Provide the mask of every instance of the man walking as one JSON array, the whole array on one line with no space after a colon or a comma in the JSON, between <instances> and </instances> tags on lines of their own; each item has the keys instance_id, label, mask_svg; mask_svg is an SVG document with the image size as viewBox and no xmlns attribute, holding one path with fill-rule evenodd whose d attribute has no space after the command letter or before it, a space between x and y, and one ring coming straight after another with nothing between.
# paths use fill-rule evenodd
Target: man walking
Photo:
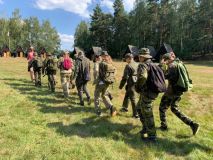
<instances>
[{"instance_id":1,"label":"man walking","mask_svg":"<svg viewBox=\"0 0 213 160\"><path fill-rule=\"evenodd\" d=\"M110 110L110 112L111 116L115 116L117 113L117 112L110 99L107 93L108 93L108 89L110 85L114 83L115 79L115 68L112 64L111 58L110 58L109 54L105 51L103 51L101 55L102 59L102 61L99 65L98 81L97 82L96 87L95 85L94 99L96 114L99 116L101 116L100 102L100 98L102 97L105 107Z\"/></svg>"},{"instance_id":2,"label":"man walking","mask_svg":"<svg viewBox=\"0 0 213 160\"><path fill-rule=\"evenodd\" d=\"M195 122L184 114L179 110L179 105L178 105L181 99L181 97L183 93L183 91L181 91L177 85L178 77L180 76L180 72L178 70L178 64L180 60L176 58L175 54L172 52L173 53L169 53L165 54L162 58L162 62L160 63L167 65L167 69L168 68L165 75L166 79L168 79L168 85L166 93L163 96L161 100L159 109L160 113L161 127L159 128L164 131L168 129L166 118L166 112L171 105L171 111L181 120L187 125L191 127L193 135L194 135L198 132L199 128L199 124Z\"/></svg>"},{"instance_id":3,"label":"man walking","mask_svg":"<svg viewBox=\"0 0 213 160\"><path fill-rule=\"evenodd\" d=\"M34 73L35 81L35 86L40 87L41 85L41 75L43 64L43 63L40 53L39 56L37 52L34 52L34 57L32 61L32 65Z\"/></svg>"},{"instance_id":4,"label":"man walking","mask_svg":"<svg viewBox=\"0 0 213 160\"><path fill-rule=\"evenodd\" d=\"M138 118L138 115L136 109L136 104L135 100L136 96L135 88L135 84L137 80L137 72L138 64L134 61L133 56L132 54L128 53L125 56L125 60L127 63L127 64L124 70L122 79L119 86L119 89L122 89L126 83L126 88L125 86L126 91L121 110L123 112L128 112L128 108L129 100L130 99L132 106L132 111L133 113L132 117L137 118Z\"/></svg>"},{"instance_id":5,"label":"man walking","mask_svg":"<svg viewBox=\"0 0 213 160\"><path fill-rule=\"evenodd\" d=\"M138 111L142 125L143 125L143 129L140 131L142 140L156 141L156 131L153 112L153 103L154 101L157 97L159 93L160 92L164 91L165 87L165 84L163 72L160 67L153 63L151 60L152 57L148 48L142 48L139 52L139 59L140 63L138 67L137 78L136 87L136 91L141 94L140 95L140 96L137 108L138 108Z\"/></svg>"},{"instance_id":6,"label":"man walking","mask_svg":"<svg viewBox=\"0 0 213 160\"><path fill-rule=\"evenodd\" d=\"M68 51L64 51L66 52L63 52L63 57L60 58L58 62L58 67L60 70L61 82L64 95L65 98L68 98L69 96L69 94L70 90L69 92L70 79L72 71L72 69L73 65L72 60L69 56L69 52Z\"/></svg>"},{"instance_id":7,"label":"man walking","mask_svg":"<svg viewBox=\"0 0 213 160\"><path fill-rule=\"evenodd\" d=\"M57 64L57 58L53 57L50 53L47 53L47 55L44 65L45 74L48 76L48 85L49 89L53 92L55 92L56 80Z\"/></svg>"},{"instance_id":8,"label":"man walking","mask_svg":"<svg viewBox=\"0 0 213 160\"><path fill-rule=\"evenodd\" d=\"M90 62L88 58L86 58L83 52L79 52L77 58L75 62L76 63L75 66L75 83L77 88L78 94L80 101L80 105L84 106L83 93L85 93L87 98L88 105L92 104L91 103L91 100L90 95L87 88L87 83L91 80L90 69Z\"/></svg>"}]
</instances>

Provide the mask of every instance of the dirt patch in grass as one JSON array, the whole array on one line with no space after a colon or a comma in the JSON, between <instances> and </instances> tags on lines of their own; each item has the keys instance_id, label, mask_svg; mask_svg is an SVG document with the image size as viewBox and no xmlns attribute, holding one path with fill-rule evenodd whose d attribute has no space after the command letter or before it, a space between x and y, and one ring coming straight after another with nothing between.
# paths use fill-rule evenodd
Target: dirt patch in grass
<instances>
[{"instance_id":1,"label":"dirt patch in grass","mask_svg":"<svg viewBox=\"0 0 213 160\"><path fill-rule=\"evenodd\" d=\"M204 95L199 95L191 93L189 95L190 102L192 106L194 109L194 114L196 115L200 115L211 114L213 109L213 95L209 97L203 96Z\"/></svg>"},{"instance_id":2,"label":"dirt patch in grass","mask_svg":"<svg viewBox=\"0 0 213 160\"><path fill-rule=\"evenodd\" d=\"M207 69L205 67L205 70L202 69L196 70L199 71L200 73L213 74L213 68Z\"/></svg>"}]
</instances>

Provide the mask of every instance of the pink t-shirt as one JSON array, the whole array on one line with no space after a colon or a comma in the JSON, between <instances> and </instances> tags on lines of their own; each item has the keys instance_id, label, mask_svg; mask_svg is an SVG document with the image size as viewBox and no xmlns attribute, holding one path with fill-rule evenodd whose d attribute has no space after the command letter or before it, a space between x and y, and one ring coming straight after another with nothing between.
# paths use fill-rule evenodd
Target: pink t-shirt
<instances>
[{"instance_id":1,"label":"pink t-shirt","mask_svg":"<svg viewBox=\"0 0 213 160\"><path fill-rule=\"evenodd\" d=\"M27 58L28 61L31 61L34 57L34 52L32 51L33 52L29 52Z\"/></svg>"}]
</instances>

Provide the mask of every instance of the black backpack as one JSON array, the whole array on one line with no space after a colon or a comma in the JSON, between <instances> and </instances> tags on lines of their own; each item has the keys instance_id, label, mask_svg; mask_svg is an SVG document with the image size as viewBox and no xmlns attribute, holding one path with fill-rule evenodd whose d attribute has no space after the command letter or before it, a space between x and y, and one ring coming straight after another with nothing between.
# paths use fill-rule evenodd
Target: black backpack
<instances>
[{"instance_id":1,"label":"black backpack","mask_svg":"<svg viewBox=\"0 0 213 160\"><path fill-rule=\"evenodd\" d=\"M81 65L82 69L82 77L84 81L90 81L91 80L90 67L90 63L89 58L88 60L85 56L85 59L84 57L81 64L82 66Z\"/></svg>"},{"instance_id":2,"label":"black backpack","mask_svg":"<svg viewBox=\"0 0 213 160\"><path fill-rule=\"evenodd\" d=\"M148 63L146 64L148 67L148 75L147 79L146 84L148 88L148 90L150 90L154 92L155 93L161 93L166 91L166 87L165 78L163 71L157 64L152 63Z\"/></svg>"}]
</instances>

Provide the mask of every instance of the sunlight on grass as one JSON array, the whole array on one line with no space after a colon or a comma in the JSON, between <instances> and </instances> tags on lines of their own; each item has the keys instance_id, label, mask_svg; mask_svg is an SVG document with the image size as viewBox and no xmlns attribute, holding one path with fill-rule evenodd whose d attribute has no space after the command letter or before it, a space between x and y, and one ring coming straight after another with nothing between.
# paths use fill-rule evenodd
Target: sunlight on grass
<instances>
[{"instance_id":1,"label":"sunlight on grass","mask_svg":"<svg viewBox=\"0 0 213 160\"><path fill-rule=\"evenodd\" d=\"M108 111L104 112L104 116L101 118L96 117L94 110L94 105L82 107L78 105L78 97L73 89L69 99L63 99L59 78L55 95L48 92L47 83L47 77L43 78L43 88L37 88L30 82L28 73L26 71L27 63L25 59L17 58L16 59L10 58L6 59L0 58L0 123L0 159L55 159L82 160L89 159L94 160L99 159L118 160L135 159L133 160L172 159L213 159L213 126L212 122L213 104L213 62L189 62L187 63L194 85L194 89L184 95L180 104L181 110L193 119L197 120L201 125L201 131L193 138L190 128L185 125L168 110L168 118L169 132L164 132L156 130L159 138L156 144L145 143L141 141L138 133L141 129L141 124L138 120L131 118L131 112L127 113L119 113L119 116L110 118ZM115 63L118 69L117 78L116 82L111 90L114 96L113 103L120 110L125 91L117 88L122 75L125 63L116 61ZM159 127L159 113L158 108L160 101L161 94L154 104L154 111L156 127ZM89 87L91 95L93 95L94 87L90 82ZM102 103L102 109L105 109Z\"/></svg>"}]
</instances>

